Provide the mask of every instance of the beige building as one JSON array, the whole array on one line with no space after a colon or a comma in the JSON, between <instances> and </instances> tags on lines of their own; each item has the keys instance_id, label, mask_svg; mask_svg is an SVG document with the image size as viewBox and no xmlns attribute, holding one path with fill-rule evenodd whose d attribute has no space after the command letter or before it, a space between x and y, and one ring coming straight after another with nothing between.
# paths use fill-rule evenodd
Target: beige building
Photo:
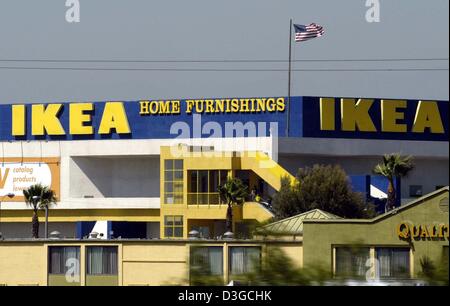
<instances>
[{"instance_id":1,"label":"beige building","mask_svg":"<svg viewBox=\"0 0 450 306\"><path fill-rule=\"evenodd\" d=\"M320 267L329 273L330 280L353 277L369 280L408 280L422 278L424 258L438 267L448 262L449 234L448 198L450 188L446 187L392 211L369 220L343 219L320 210L316 210L270 224L259 230L254 240L165 239L135 240L116 239L108 240L93 239L71 240L57 238L46 240L0 240L0 285L117 285L121 286L142 285L189 285L192 281L192 273L200 266L205 274L225 284L255 270L254 261L265 263L271 248L280 249L299 268Z\"/></svg>"}]
</instances>

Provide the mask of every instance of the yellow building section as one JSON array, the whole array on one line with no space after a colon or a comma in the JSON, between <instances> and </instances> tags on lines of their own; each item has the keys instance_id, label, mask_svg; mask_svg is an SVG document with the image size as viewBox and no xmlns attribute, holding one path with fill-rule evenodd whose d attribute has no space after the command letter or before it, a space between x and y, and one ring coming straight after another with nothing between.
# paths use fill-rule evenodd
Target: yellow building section
<instances>
[{"instance_id":1,"label":"yellow building section","mask_svg":"<svg viewBox=\"0 0 450 306\"><path fill-rule=\"evenodd\" d=\"M294 177L270 158L267 154L260 152L226 152L216 151L212 148L202 148L200 152L196 152L193 147L183 146L162 146L160 150L160 209L141 209L119 208L97 209L49 209L49 222L125 221L132 222L160 222L160 238L187 238L189 231L198 226L211 227L211 232L218 232L213 227L213 223L226 222L227 205L221 202L218 187L231 177L236 176L238 172L245 172L249 175L247 183L250 191L251 186L256 186L258 182L264 182L264 186L270 186L276 190L280 190L282 177L286 177L294 182ZM237 228L235 223L256 222L267 222L274 217L272 213L262 205L249 198L247 202L242 205L236 205L233 209L233 229ZM31 222L32 210L2 210L1 222ZM197 189L194 184L206 186L207 191ZM44 211L39 211L39 218L44 221ZM207 173L206 177L199 176ZM193 181L194 176L198 181Z\"/></svg>"},{"instance_id":2,"label":"yellow building section","mask_svg":"<svg viewBox=\"0 0 450 306\"><path fill-rule=\"evenodd\" d=\"M248 247L260 249L262 262L266 257L267 250L274 248L280 249L290 258L296 266L302 266L302 244L283 241L208 241L193 241L185 240L163 241L145 240L117 241L86 240L82 241L74 240L57 240L53 241L33 240L24 240L20 241L0 241L0 286L95 286L100 285L125 286L190 285L190 258L192 249L196 247L212 247L221 249L222 265L217 267L224 284L228 283L233 277L230 273L230 250L235 247L242 248ZM104 273L104 264L94 261L90 264L95 268L96 274L89 272L89 249L104 247L112 249L116 255L110 265L117 266L116 270L109 274ZM79 273L70 270L70 262L68 272L63 269L52 271L51 252L58 248L65 248L75 256L79 267Z\"/></svg>"},{"instance_id":3,"label":"yellow building section","mask_svg":"<svg viewBox=\"0 0 450 306\"><path fill-rule=\"evenodd\" d=\"M160 222L160 209L49 209L49 222L68 222L91 221L114 221L147 222ZM31 223L32 213L32 209L27 210L3 210L1 216L1 222L26 222ZM40 221L44 222L44 211L40 210L38 214Z\"/></svg>"},{"instance_id":4,"label":"yellow building section","mask_svg":"<svg viewBox=\"0 0 450 306\"><path fill-rule=\"evenodd\" d=\"M238 160L240 163L240 169L248 170L252 170L257 174L276 190L279 191L281 187L281 182L283 178L289 179L291 183L294 182L294 177L286 170L277 163L271 159L268 155L262 152L244 152L239 156Z\"/></svg>"},{"instance_id":5,"label":"yellow building section","mask_svg":"<svg viewBox=\"0 0 450 306\"><path fill-rule=\"evenodd\" d=\"M255 186L255 180L260 179L277 191L281 188L282 179L286 178L294 183L294 177L274 161L265 153L253 151L243 152L228 152L216 151L211 147L191 147L183 145L177 146L164 146L160 148L161 167L160 171L161 183L160 187L161 201L161 237L168 237L165 229L165 225L174 229L169 229L169 234L178 231L178 238L187 238L189 231L198 226L213 228L212 221L226 220L227 205L221 202L217 187L223 184L227 178L235 176L238 171L242 170L251 173L248 182L249 186ZM266 222L274 217L273 213L259 203L253 202L247 202L240 206L234 206L233 211L233 230L237 223L249 221ZM201 182L203 190L198 189L198 181ZM180 228L184 230L180 237ZM198 178L202 172L204 177Z\"/></svg>"},{"instance_id":6,"label":"yellow building section","mask_svg":"<svg viewBox=\"0 0 450 306\"><path fill-rule=\"evenodd\" d=\"M271 212L260 204L255 202L247 202L242 208L242 219L245 220L256 220L256 221L261 223L266 222L271 219L273 218L273 213Z\"/></svg>"}]
</instances>

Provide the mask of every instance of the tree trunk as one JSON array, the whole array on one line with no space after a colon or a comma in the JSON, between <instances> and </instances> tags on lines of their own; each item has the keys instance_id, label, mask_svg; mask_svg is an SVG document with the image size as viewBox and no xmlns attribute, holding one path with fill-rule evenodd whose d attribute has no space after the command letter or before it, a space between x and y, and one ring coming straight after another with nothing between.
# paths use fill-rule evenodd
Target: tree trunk
<instances>
[{"instance_id":1,"label":"tree trunk","mask_svg":"<svg viewBox=\"0 0 450 306\"><path fill-rule=\"evenodd\" d=\"M36 210L33 211L32 224L32 238L39 238L39 222L38 215Z\"/></svg>"},{"instance_id":2,"label":"tree trunk","mask_svg":"<svg viewBox=\"0 0 450 306\"><path fill-rule=\"evenodd\" d=\"M394 186L394 181L391 177L389 180L388 189L388 196L386 204L386 212L391 210L395 207L396 199L396 192Z\"/></svg>"},{"instance_id":3,"label":"tree trunk","mask_svg":"<svg viewBox=\"0 0 450 306\"><path fill-rule=\"evenodd\" d=\"M232 232L233 229L232 228L233 219L232 208L232 203L228 203L227 213L226 220L226 228L228 232Z\"/></svg>"}]
</instances>

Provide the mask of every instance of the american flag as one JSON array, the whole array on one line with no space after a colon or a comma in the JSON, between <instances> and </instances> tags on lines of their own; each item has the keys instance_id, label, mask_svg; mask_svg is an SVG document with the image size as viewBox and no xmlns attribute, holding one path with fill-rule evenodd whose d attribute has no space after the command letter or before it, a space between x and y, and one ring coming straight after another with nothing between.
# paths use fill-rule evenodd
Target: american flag
<instances>
[{"instance_id":1,"label":"american flag","mask_svg":"<svg viewBox=\"0 0 450 306\"><path fill-rule=\"evenodd\" d=\"M297 42L301 42L309 40L318 37L322 36L324 34L324 30L323 27L314 23L312 23L308 25L302 25L294 24L295 34L295 41Z\"/></svg>"}]
</instances>

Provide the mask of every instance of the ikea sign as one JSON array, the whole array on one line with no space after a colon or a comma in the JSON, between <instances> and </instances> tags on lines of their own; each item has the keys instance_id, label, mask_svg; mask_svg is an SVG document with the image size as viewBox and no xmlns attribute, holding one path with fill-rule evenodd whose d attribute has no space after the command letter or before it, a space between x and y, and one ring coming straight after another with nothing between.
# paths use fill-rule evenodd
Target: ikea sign
<instances>
[{"instance_id":1,"label":"ikea sign","mask_svg":"<svg viewBox=\"0 0 450 306\"><path fill-rule=\"evenodd\" d=\"M287 97L255 97L251 98L225 98L162 100L87 102L0 105L0 141L41 140L136 139L160 139L181 138L172 127L181 122L192 129L200 128L200 132L182 137L224 137L205 134L203 126L210 122L223 130L231 123L246 127L253 125L263 126L264 131L255 136L264 137L269 135L269 127L276 123L279 137L352 138L444 141L448 140L448 101L374 99L362 98L304 97L291 97L289 104ZM195 115L201 115L201 123L197 123ZM227 137L238 137L237 134Z\"/></svg>"},{"instance_id":2,"label":"ikea sign","mask_svg":"<svg viewBox=\"0 0 450 306\"><path fill-rule=\"evenodd\" d=\"M393 139L404 140L425 140L448 141L449 106L448 101L406 100L351 98L323 98L303 97L303 137L339 138Z\"/></svg>"}]
</instances>

